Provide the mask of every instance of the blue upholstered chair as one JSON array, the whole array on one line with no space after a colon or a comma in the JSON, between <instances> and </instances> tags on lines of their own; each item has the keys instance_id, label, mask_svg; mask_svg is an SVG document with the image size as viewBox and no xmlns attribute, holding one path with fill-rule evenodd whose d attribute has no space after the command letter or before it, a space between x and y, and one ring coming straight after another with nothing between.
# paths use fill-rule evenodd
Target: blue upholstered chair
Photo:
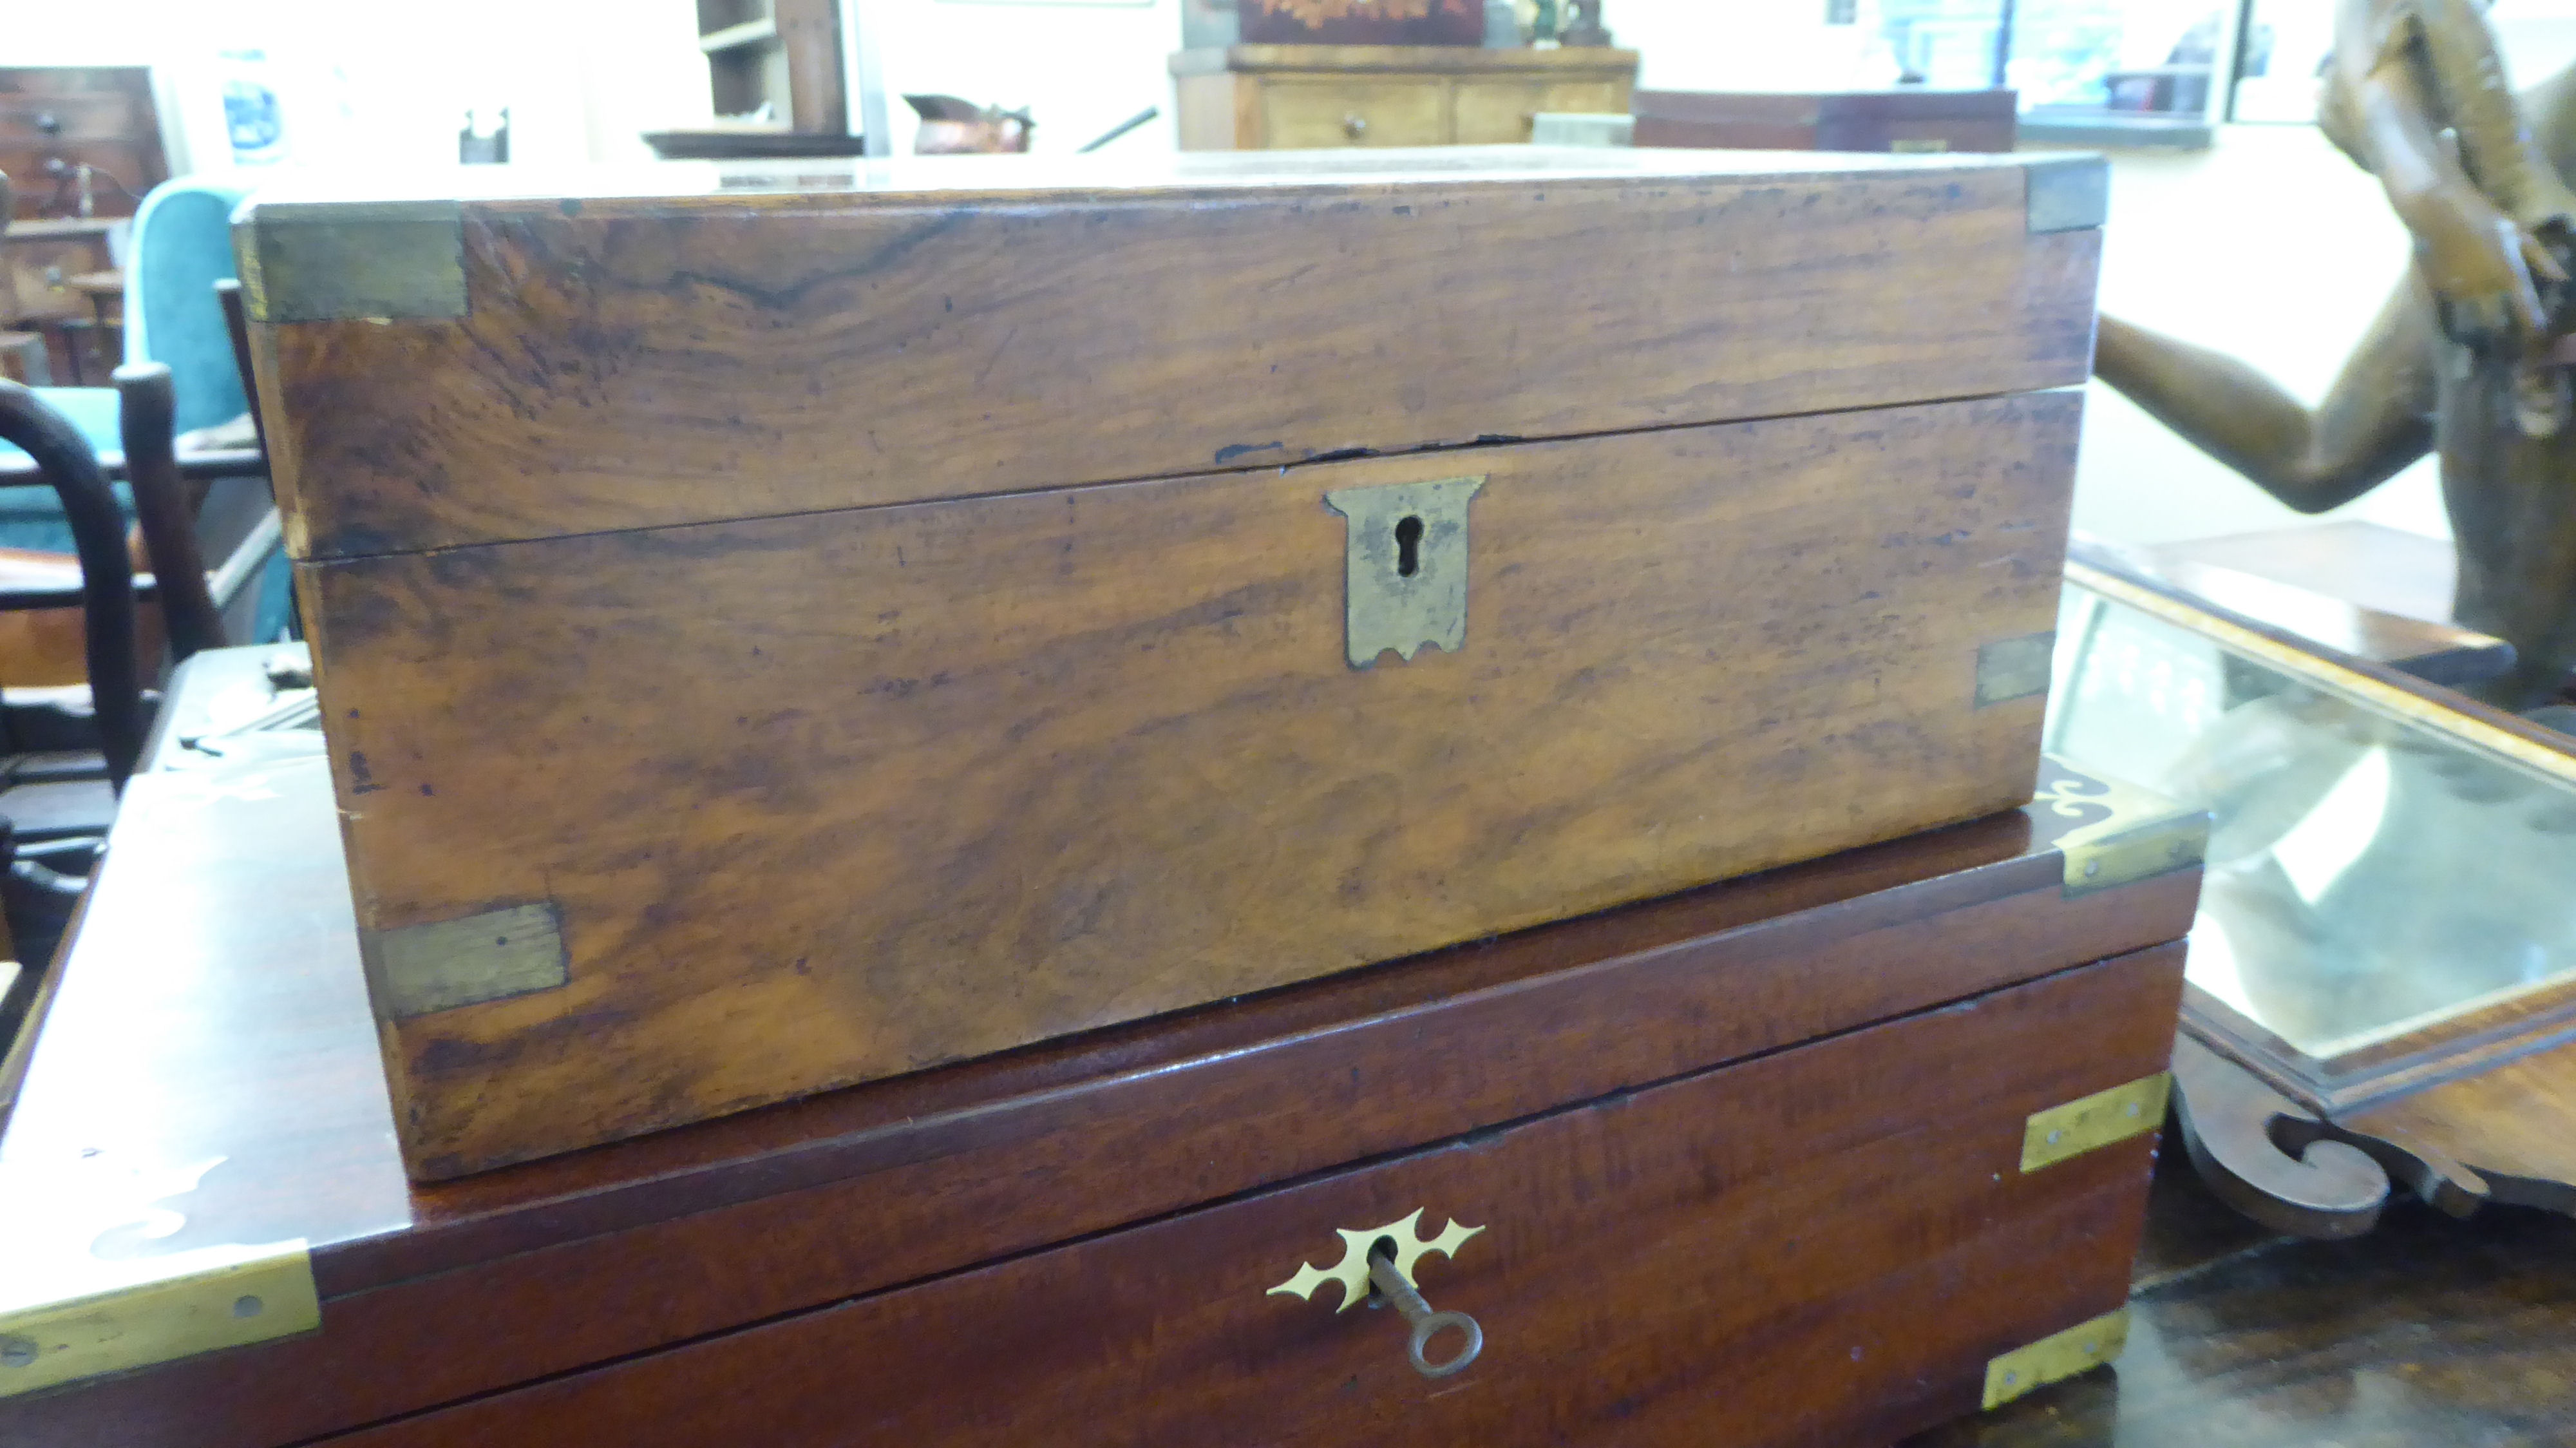
<instances>
[{"instance_id":1,"label":"blue upholstered chair","mask_svg":"<svg viewBox=\"0 0 2576 1448\"><path fill-rule=\"evenodd\" d=\"M249 188L222 178L188 176L152 189L135 216L125 266L124 361L162 363L171 369L176 398L175 429L184 432L231 421L248 407L215 283L236 276L229 217ZM73 540L56 497L48 488L0 488L0 547L70 553ZM35 391L103 454L120 450L117 394L113 388L46 388ZM283 626L286 613L286 566L274 559L263 575L254 639L272 639ZM131 493L118 483L118 501L131 518ZM0 461L19 457L18 450L0 442Z\"/></svg>"}]
</instances>

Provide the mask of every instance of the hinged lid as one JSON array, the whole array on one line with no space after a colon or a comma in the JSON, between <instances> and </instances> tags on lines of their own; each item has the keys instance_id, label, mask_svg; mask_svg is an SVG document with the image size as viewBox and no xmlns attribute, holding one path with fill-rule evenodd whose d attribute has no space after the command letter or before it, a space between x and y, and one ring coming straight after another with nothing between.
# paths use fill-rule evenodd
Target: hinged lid
<instances>
[{"instance_id":1,"label":"hinged lid","mask_svg":"<svg viewBox=\"0 0 2576 1448\"><path fill-rule=\"evenodd\" d=\"M1807 413L2080 385L2089 371L2103 170L2098 157L1820 155L1596 148L1456 147L1343 153L1205 153L1152 158L956 157L901 162L689 163L572 176L447 177L428 192L334 178L272 186L243 210L238 238L290 547L300 556L352 556L1298 463L1310 459Z\"/></svg>"}]
</instances>

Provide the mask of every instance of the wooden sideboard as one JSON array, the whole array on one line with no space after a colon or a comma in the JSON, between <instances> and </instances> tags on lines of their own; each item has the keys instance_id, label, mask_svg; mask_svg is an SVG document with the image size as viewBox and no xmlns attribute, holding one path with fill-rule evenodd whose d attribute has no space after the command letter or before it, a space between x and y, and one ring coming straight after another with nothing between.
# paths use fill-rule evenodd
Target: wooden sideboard
<instances>
[{"instance_id":1,"label":"wooden sideboard","mask_svg":"<svg viewBox=\"0 0 2576 1448\"><path fill-rule=\"evenodd\" d=\"M1609 48L1489 49L1468 47L1239 45L1177 52L1169 62L1178 96L1181 143L1184 150L1272 149L1519 143L1530 140L1533 116L1540 112L1628 113L1638 62L1637 52Z\"/></svg>"}]
</instances>

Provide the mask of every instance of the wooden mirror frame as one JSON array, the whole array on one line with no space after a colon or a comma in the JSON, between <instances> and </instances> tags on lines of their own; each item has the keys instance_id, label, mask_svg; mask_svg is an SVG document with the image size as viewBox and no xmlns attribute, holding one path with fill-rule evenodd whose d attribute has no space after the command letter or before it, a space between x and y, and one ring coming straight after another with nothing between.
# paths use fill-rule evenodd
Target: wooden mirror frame
<instances>
[{"instance_id":1,"label":"wooden mirror frame","mask_svg":"<svg viewBox=\"0 0 2576 1448\"><path fill-rule=\"evenodd\" d=\"M2198 1171L2222 1198L2270 1227L2310 1237L2350 1237L2370 1231L2395 1184L2458 1217L2496 1201L2576 1214L2576 978L2542 984L2331 1056L2312 1056L2198 986L2187 984L2175 1054L2175 1106L2184 1143ZM2332 650L2191 595L2097 550L2078 549L2066 568L2071 585L2205 638L2307 685L2446 736L2467 748L2576 784L2576 740L2380 663Z\"/></svg>"}]
</instances>

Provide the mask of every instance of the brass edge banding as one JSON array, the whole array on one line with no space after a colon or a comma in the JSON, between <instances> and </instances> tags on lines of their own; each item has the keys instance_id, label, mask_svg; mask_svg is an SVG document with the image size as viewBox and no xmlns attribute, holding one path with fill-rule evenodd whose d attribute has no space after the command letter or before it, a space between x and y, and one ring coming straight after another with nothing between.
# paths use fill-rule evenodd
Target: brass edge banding
<instances>
[{"instance_id":1,"label":"brass edge banding","mask_svg":"<svg viewBox=\"0 0 2576 1448\"><path fill-rule=\"evenodd\" d=\"M461 206L453 201L346 204L260 204L255 201L241 212L234 233L247 317L263 323L363 319L432 319L461 317L469 312L464 278Z\"/></svg>"},{"instance_id":2,"label":"brass edge banding","mask_svg":"<svg viewBox=\"0 0 2576 1448\"><path fill-rule=\"evenodd\" d=\"M0 1399L228 1347L270 1340L316 1329L320 1323L319 1302L306 1243L296 1239L234 1263L174 1278L0 1314Z\"/></svg>"},{"instance_id":3,"label":"brass edge banding","mask_svg":"<svg viewBox=\"0 0 2576 1448\"><path fill-rule=\"evenodd\" d=\"M2020 1168L2025 1175L2071 1158L2160 1128L2165 1118L2171 1083L2170 1072L2163 1071L2034 1113L2026 1119Z\"/></svg>"},{"instance_id":4,"label":"brass edge banding","mask_svg":"<svg viewBox=\"0 0 2576 1448\"><path fill-rule=\"evenodd\" d=\"M2106 223L2110 180L2106 158L2096 155L2076 155L2031 161L2026 168L2026 234L2040 234L2100 228Z\"/></svg>"},{"instance_id":5,"label":"brass edge banding","mask_svg":"<svg viewBox=\"0 0 2576 1448\"><path fill-rule=\"evenodd\" d=\"M1988 1411L2042 1387L2116 1360L2124 1348L2129 1326L2129 1309L2125 1306L1989 1361L1981 1406Z\"/></svg>"},{"instance_id":6,"label":"brass edge banding","mask_svg":"<svg viewBox=\"0 0 2576 1448\"><path fill-rule=\"evenodd\" d=\"M379 1019L398 1020L563 986L569 981L568 954L556 905L546 901L504 907L454 919L361 933L361 950Z\"/></svg>"},{"instance_id":7,"label":"brass edge banding","mask_svg":"<svg viewBox=\"0 0 2576 1448\"><path fill-rule=\"evenodd\" d=\"M1979 709L2014 700L2047 695L2051 686L2056 633L2052 630L1989 642L1979 646L1976 663L1974 707Z\"/></svg>"},{"instance_id":8,"label":"brass edge banding","mask_svg":"<svg viewBox=\"0 0 2576 1448\"><path fill-rule=\"evenodd\" d=\"M2076 819L2098 808L2104 817L2078 825L2058 836L2052 845L2062 855L2062 892L2070 898L2199 865L2205 858L2210 822L2206 811L2178 805L2153 791L2084 772L2079 777L2044 780L2028 809Z\"/></svg>"}]
</instances>

